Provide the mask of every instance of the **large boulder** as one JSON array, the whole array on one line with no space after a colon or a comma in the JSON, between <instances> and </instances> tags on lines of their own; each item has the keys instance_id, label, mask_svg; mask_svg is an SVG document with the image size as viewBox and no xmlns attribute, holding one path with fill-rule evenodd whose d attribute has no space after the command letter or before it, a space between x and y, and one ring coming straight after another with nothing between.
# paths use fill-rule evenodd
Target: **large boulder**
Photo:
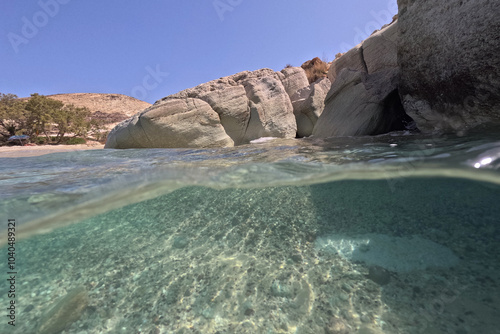
<instances>
[{"instance_id":1,"label":"large boulder","mask_svg":"<svg viewBox=\"0 0 500 334\"><path fill-rule=\"evenodd\" d=\"M233 146L234 142L225 132L217 114L204 100L192 98L185 99L170 99L160 104L156 104L115 127L108 136L105 148L167 148L190 147L216 147Z\"/></svg>"},{"instance_id":2,"label":"large boulder","mask_svg":"<svg viewBox=\"0 0 500 334\"><path fill-rule=\"evenodd\" d=\"M319 118L313 131L313 135L319 137L375 135L397 130L404 130L411 122L404 112L397 92L398 80L398 69L383 70L371 75L364 72L345 68L339 73L328 94L325 101L326 108Z\"/></svg>"},{"instance_id":3,"label":"large boulder","mask_svg":"<svg viewBox=\"0 0 500 334\"><path fill-rule=\"evenodd\" d=\"M484 122L500 119L500 16L498 1L484 0L426 0L398 0L399 12L400 40L398 46L398 61L401 72L401 79L399 89L406 112L414 119L421 130L442 130L451 129L460 131Z\"/></svg>"},{"instance_id":4,"label":"large boulder","mask_svg":"<svg viewBox=\"0 0 500 334\"><path fill-rule=\"evenodd\" d=\"M318 137L347 136L374 135L412 127L412 121L405 113L399 97L398 90L399 69L397 63L397 48L398 38L397 30L398 22L396 21L373 33L370 37L334 61L329 70L328 77L332 82L332 86L325 100L325 108L315 125L312 134Z\"/></svg>"},{"instance_id":5,"label":"large boulder","mask_svg":"<svg viewBox=\"0 0 500 334\"><path fill-rule=\"evenodd\" d=\"M262 137L295 138L296 134L296 122L293 113L293 108L289 97L279 79L272 76L268 76L260 79L249 80L245 82L245 88L249 102L250 119L245 133L245 137L248 141Z\"/></svg>"},{"instance_id":6,"label":"large boulder","mask_svg":"<svg viewBox=\"0 0 500 334\"><path fill-rule=\"evenodd\" d=\"M206 83L163 98L147 109L115 127L108 137L105 148L160 147L170 148L177 147L223 147L244 144L260 137L294 138L296 134L296 123L290 98L288 93L293 94L297 90L308 84L302 69L297 68L277 73L270 69L263 69L251 72L247 71Z\"/></svg>"}]
</instances>

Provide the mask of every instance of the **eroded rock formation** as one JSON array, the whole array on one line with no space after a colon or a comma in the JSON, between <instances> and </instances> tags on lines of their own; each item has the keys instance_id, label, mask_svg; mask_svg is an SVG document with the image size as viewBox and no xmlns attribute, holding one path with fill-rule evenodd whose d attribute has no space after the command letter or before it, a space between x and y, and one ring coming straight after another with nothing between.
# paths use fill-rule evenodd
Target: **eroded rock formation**
<instances>
[{"instance_id":1,"label":"eroded rock formation","mask_svg":"<svg viewBox=\"0 0 500 334\"><path fill-rule=\"evenodd\" d=\"M293 109L297 124L297 137L307 137L312 135L313 129L324 109L325 105L325 98L331 86L331 83L329 79L324 77L299 90L291 97L292 101Z\"/></svg>"},{"instance_id":2,"label":"eroded rock formation","mask_svg":"<svg viewBox=\"0 0 500 334\"><path fill-rule=\"evenodd\" d=\"M399 10L398 17L355 47L332 61L325 79L326 64L317 58L307 62L300 67L288 67L280 72L264 69L251 72L247 71L209 82L164 98L132 118L119 124L109 135L106 147L117 148L140 147L215 147L245 144L260 137L292 138L310 136L321 137L374 135L403 129L428 131L453 129L460 130L482 123L500 119L500 21L496 2L487 0L455 0L445 1L398 0Z\"/></svg>"},{"instance_id":3,"label":"eroded rock formation","mask_svg":"<svg viewBox=\"0 0 500 334\"><path fill-rule=\"evenodd\" d=\"M107 148L156 147L225 147L247 143L254 139L264 137L295 138L297 129L290 96L309 84L302 68L288 68L279 73L269 69L263 69L251 72L247 71L205 83L166 97L158 101L151 107L120 124L110 133L106 144Z\"/></svg>"},{"instance_id":4,"label":"eroded rock formation","mask_svg":"<svg viewBox=\"0 0 500 334\"><path fill-rule=\"evenodd\" d=\"M399 97L398 89L399 81L399 69L397 63L398 23L396 21L383 29L373 34L367 39L334 61L329 70L328 77L332 82L332 86L325 100L325 107L314 128L312 134L317 137L374 135L397 130L403 130L412 126L412 120L405 113Z\"/></svg>"}]
</instances>

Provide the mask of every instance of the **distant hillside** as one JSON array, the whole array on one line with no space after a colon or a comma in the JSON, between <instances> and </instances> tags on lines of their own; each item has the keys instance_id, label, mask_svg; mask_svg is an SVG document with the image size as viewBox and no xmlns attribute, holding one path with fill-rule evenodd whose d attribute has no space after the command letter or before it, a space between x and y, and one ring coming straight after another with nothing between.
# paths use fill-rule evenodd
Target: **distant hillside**
<instances>
[{"instance_id":1,"label":"distant hillside","mask_svg":"<svg viewBox=\"0 0 500 334\"><path fill-rule=\"evenodd\" d=\"M126 95L118 94L81 93L73 93L71 94L63 94L47 95L49 98L61 101L65 104L72 104L78 107L87 107L92 113L94 118L102 119L106 125L106 128L111 129L118 123L129 118L138 112L152 105L151 104Z\"/></svg>"}]
</instances>

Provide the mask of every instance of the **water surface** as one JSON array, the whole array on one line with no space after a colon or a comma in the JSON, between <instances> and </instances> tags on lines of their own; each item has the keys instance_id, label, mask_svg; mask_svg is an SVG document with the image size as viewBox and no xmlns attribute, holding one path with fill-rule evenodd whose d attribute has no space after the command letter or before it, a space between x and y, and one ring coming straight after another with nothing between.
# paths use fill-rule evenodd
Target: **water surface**
<instances>
[{"instance_id":1,"label":"water surface","mask_svg":"<svg viewBox=\"0 0 500 334\"><path fill-rule=\"evenodd\" d=\"M500 188L500 131L490 129L462 137L397 133L385 136L323 140L282 140L228 149L186 149L100 150L54 154L28 158L0 158L1 217L15 218L20 225L16 264L18 269L17 324L14 330L2 322L0 332L43 333L65 328L62 333L479 333L499 333L500 260L499 246ZM0 305L8 305L7 286L0 285ZM76 314L59 316L64 309L75 309Z\"/></svg>"}]
</instances>

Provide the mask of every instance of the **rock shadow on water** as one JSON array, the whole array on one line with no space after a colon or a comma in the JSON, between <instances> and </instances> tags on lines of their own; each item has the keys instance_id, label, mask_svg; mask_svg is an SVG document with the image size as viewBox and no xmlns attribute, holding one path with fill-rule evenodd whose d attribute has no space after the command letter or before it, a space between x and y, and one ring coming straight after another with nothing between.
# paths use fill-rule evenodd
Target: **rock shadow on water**
<instances>
[{"instance_id":1,"label":"rock shadow on water","mask_svg":"<svg viewBox=\"0 0 500 334\"><path fill-rule=\"evenodd\" d=\"M344 268L338 282L346 281L339 299L332 298L332 303L355 313L363 323L373 325L387 333L417 333L423 330L437 333L450 331L463 333L492 332L498 328L498 298L500 277L498 241L500 208L494 203L500 200L500 190L487 184L460 179L436 178L408 178L396 180L397 187L393 187L392 179L375 181L344 181L312 186L312 194L318 218L318 235L315 245L320 260L331 261ZM342 318L352 325L348 315ZM326 288L327 293L334 293L334 289ZM336 273L333 266L329 273Z\"/></svg>"}]
</instances>

